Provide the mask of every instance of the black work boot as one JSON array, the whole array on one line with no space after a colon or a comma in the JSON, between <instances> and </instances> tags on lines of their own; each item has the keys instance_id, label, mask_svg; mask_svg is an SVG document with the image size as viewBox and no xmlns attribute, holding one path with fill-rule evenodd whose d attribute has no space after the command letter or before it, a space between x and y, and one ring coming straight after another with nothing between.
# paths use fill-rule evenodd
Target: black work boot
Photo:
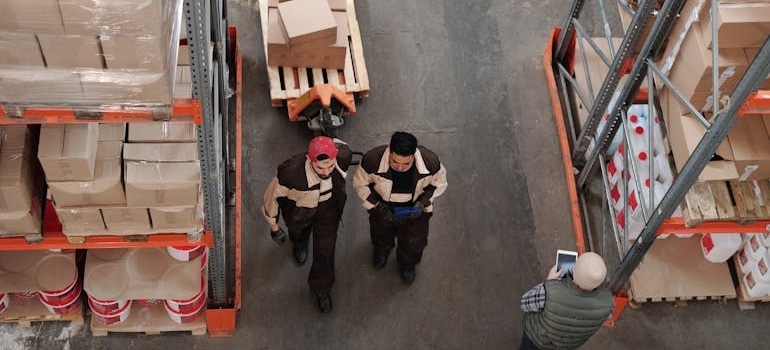
<instances>
[{"instance_id":1,"label":"black work boot","mask_svg":"<svg viewBox=\"0 0 770 350\"><path fill-rule=\"evenodd\" d=\"M332 309L333 305L332 300L329 294L317 294L317 303L319 310L322 314L327 314L328 312L329 314Z\"/></svg>"},{"instance_id":2,"label":"black work boot","mask_svg":"<svg viewBox=\"0 0 770 350\"><path fill-rule=\"evenodd\" d=\"M399 269L400 276L404 283L408 284L412 284L412 283L415 279L416 275L415 268L413 265L412 267L400 268Z\"/></svg>"},{"instance_id":3,"label":"black work boot","mask_svg":"<svg viewBox=\"0 0 770 350\"><path fill-rule=\"evenodd\" d=\"M299 265L300 266L304 265L307 259L308 255L307 250L307 246L301 247L296 246L298 245L294 245L293 248L293 256L295 263Z\"/></svg>"},{"instance_id":4,"label":"black work boot","mask_svg":"<svg viewBox=\"0 0 770 350\"><path fill-rule=\"evenodd\" d=\"M384 250L374 249L372 259L373 266L375 270L379 270L386 266L390 250Z\"/></svg>"}]
</instances>

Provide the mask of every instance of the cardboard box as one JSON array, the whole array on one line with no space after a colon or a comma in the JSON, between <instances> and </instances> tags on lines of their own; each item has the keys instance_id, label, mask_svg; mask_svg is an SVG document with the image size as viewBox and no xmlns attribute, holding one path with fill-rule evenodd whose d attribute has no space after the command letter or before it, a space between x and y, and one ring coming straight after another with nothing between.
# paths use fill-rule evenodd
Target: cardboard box
<instances>
[{"instance_id":1,"label":"cardboard box","mask_svg":"<svg viewBox=\"0 0 770 350\"><path fill-rule=\"evenodd\" d=\"M191 64L189 47L186 42L178 46L177 61L176 65L179 66L190 66ZM185 32L187 31L182 31Z\"/></svg>"},{"instance_id":2,"label":"cardboard box","mask_svg":"<svg viewBox=\"0 0 770 350\"><path fill-rule=\"evenodd\" d=\"M99 42L97 36L65 35L60 35L38 34L38 39L47 67L52 68L87 68L100 69L104 68L102 52L99 47Z\"/></svg>"},{"instance_id":3,"label":"cardboard box","mask_svg":"<svg viewBox=\"0 0 770 350\"><path fill-rule=\"evenodd\" d=\"M32 205L33 186L35 177L31 169L29 158L24 156L17 151L2 151L0 154L0 212L11 212L28 211Z\"/></svg>"},{"instance_id":4,"label":"cardboard box","mask_svg":"<svg viewBox=\"0 0 770 350\"><path fill-rule=\"evenodd\" d=\"M760 49L749 48L745 50L746 52L748 62L752 62L758 53ZM770 90L770 76L769 74L761 85L760 84L759 90Z\"/></svg>"},{"instance_id":5,"label":"cardboard box","mask_svg":"<svg viewBox=\"0 0 770 350\"><path fill-rule=\"evenodd\" d=\"M171 28L171 21L176 12L174 6L182 3L180 1L162 0L130 1L75 0L59 0L64 29L67 34L86 35L114 34L135 35L159 35Z\"/></svg>"},{"instance_id":6,"label":"cardboard box","mask_svg":"<svg viewBox=\"0 0 770 350\"><path fill-rule=\"evenodd\" d=\"M759 115L745 115L738 119L736 123L728 135L734 157L735 166L741 180L757 180L770 178L770 138L764 126L763 117Z\"/></svg>"},{"instance_id":7,"label":"cardboard box","mask_svg":"<svg viewBox=\"0 0 770 350\"><path fill-rule=\"evenodd\" d=\"M32 133L30 129L27 125L9 125L5 126L0 126L0 151L7 152L13 152L24 156L31 159L35 151L35 141Z\"/></svg>"},{"instance_id":8,"label":"cardboard box","mask_svg":"<svg viewBox=\"0 0 770 350\"><path fill-rule=\"evenodd\" d=\"M37 234L41 233L42 224L41 217L40 202L34 199L29 209L21 211L11 212L0 212L0 236L8 236L20 234Z\"/></svg>"},{"instance_id":9,"label":"cardboard box","mask_svg":"<svg viewBox=\"0 0 770 350\"><path fill-rule=\"evenodd\" d=\"M61 34L64 29L58 0L18 0L16 1L0 1L0 31L32 33L43 34Z\"/></svg>"},{"instance_id":10,"label":"cardboard box","mask_svg":"<svg viewBox=\"0 0 770 350\"><path fill-rule=\"evenodd\" d=\"M757 2L755 3L720 3L718 10L717 28L719 39L719 48L738 48L761 47L770 32L770 3L765 2L763 3ZM703 16L700 26L705 42L708 48L712 47L711 25L712 21L710 16Z\"/></svg>"},{"instance_id":11,"label":"cardboard box","mask_svg":"<svg viewBox=\"0 0 770 350\"><path fill-rule=\"evenodd\" d=\"M286 42L286 38L280 27L275 20L270 20L270 13L269 16L270 25L268 29L268 66L297 67L306 67L336 69L344 69L346 56L348 51L348 32L347 14L339 12L332 12L337 24L337 41L332 45L321 47L315 46L309 47L303 44L289 46Z\"/></svg>"},{"instance_id":12,"label":"cardboard box","mask_svg":"<svg viewBox=\"0 0 770 350\"><path fill-rule=\"evenodd\" d=\"M147 208L115 207L105 208L107 207L101 209L105 225L108 231L116 232L125 231L148 230L151 228Z\"/></svg>"},{"instance_id":13,"label":"cardboard box","mask_svg":"<svg viewBox=\"0 0 770 350\"><path fill-rule=\"evenodd\" d=\"M184 122L167 121L163 122L131 123L128 127L128 142L197 142L197 131L194 123L190 122Z\"/></svg>"},{"instance_id":14,"label":"cardboard box","mask_svg":"<svg viewBox=\"0 0 770 350\"><path fill-rule=\"evenodd\" d=\"M288 2L279 3L277 7L281 20L280 22L283 27L288 39L290 45L294 45L305 44L310 45L311 43L321 47L331 45L336 42L336 24L327 0L293 0Z\"/></svg>"},{"instance_id":15,"label":"cardboard box","mask_svg":"<svg viewBox=\"0 0 770 350\"><path fill-rule=\"evenodd\" d=\"M168 38L163 36L138 36L116 35L100 35L99 38L102 48L107 69L134 69L152 72L161 72L167 69L168 64L169 46L170 43Z\"/></svg>"},{"instance_id":16,"label":"cardboard box","mask_svg":"<svg viewBox=\"0 0 770 350\"><path fill-rule=\"evenodd\" d=\"M331 10L336 11L347 11L347 0L327 0L328 3ZM279 3L286 2L292 0L268 0L268 8L276 8Z\"/></svg>"},{"instance_id":17,"label":"cardboard box","mask_svg":"<svg viewBox=\"0 0 770 350\"><path fill-rule=\"evenodd\" d=\"M197 144L193 143L129 143L124 146L123 157L125 161L171 162L184 162L197 161L199 154Z\"/></svg>"},{"instance_id":18,"label":"cardboard box","mask_svg":"<svg viewBox=\"0 0 770 350\"><path fill-rule=\"evenodd\" d=\"M712 161L708 163L699 177L698 181L731 180L757 180L770 178L770 136L766 131L762 117L757 115L747 115L737 120L736 124L719 147ZM682 168L705 133L705 128L692 116L670 117L669 140L678 171Z\"/></svg>"},{"instance_id":19,"label":"cardboard box","mask_svg":"<svg viewBox=\"0 0 770 350\"><path fill-rule=\"evenodd\" d=\"M111 103L145 105L160 104L167 105L172 103L173 93L172 89L174 76L171 71L153 72L130 70L104 70L96 72L81 71L79 77L83 92L82 102L102 104Z\"/></svg>"},{"instance_id":20,"label":"cardboard box","mask_svg":"<svg viewBox=\"0 0 770 350\"><path fill-rule=\"evenodd\" d=\"M695 107L701 108L708 102L704 99L712 90L712 51L707 49L700 30L693 30L688 32L683 42L677 58L670 71L669 78L683 95L688 98ZM719 49L719 91L723 93L730 92L735 86L748 67L748 62L744 49Z\"/></svg>"},{"instance_id":21,"label":"cardboard box","mask_svg":"<svg viewBox=\"0 0 770 350\"><path fill-rule=\"evenodd\" d=\"M127 123L99 123L99 136L98 141L125 141L126 137Z\"/></svg>"},{"instance_id":22,"label":"cardboard box","mask_svg":"<svg viewBox=\"0 0 770 350\"><path fill-rule=\"evenodd\" d=\"M102 233L106 231L106 227L99 208L60 208L56 207L56 212L59 219L62 224L65 234L72 235L76 235L80 233L98 232Z\"/></svg>"},{"instance_id":23,"label":"cardboard box","mask_svg":"<svg viewBox=\"0 0 770 350\"><path fill-rule=\"evenodd\" d=\"M98 142L95 166L94 179L87 181L69 181L63 182L47 181L57 207L93 206L104 205L124 205L126 201L121 175L122 166L121 155L123 143L119 141Z\"/></svg>"},{"instance_id":24,"label":"cardboard box","mask_svg":"<svg viewBox=\"0 0 770 350\"><path fill-rule=\"evenodd\" d=\"M83 95L79 75L71 69L35 69L12 66L8 67L0 67L0 102L30 103L32 101L39 103L69 104L83 100Z\"/></svg>"},{"instance_id":25,"label":"cardboard box","mask_svg":"<svg viewBox=\"0 0 770 350\"><path fill-rule=\"evenodd\" d=\"M283 27L280 22L280 15L278 12L277 8L269 8L268 13L267 44L267 49L268 55L277 54L287 54L290 52L290 48L287 35Z\"/></svg>"},{"instance_id":26,"label":"cardboard box","mask_svg":"<svg viewBox=\"0 0 770 350\"><path fill-rule=\"evenodd\" d=\"M15 65L41 68L46 67L36 38L34 34L4 32L0 31L0 65Z\"/></svg>"},{"instance_id":27,"label":"cardboard box","mask_svg":"<svg viewBox=\"0 0 770 350\"><path fill-rule=\"evenodd\" d=\"M127 205L152 207L161 206L180 206L193 205L197 203L200 190L200 167L199 162L154 163L129 161L125 163L125 180Z\"/></svg>"},{"instance_id":28,"label":"cardboard box","mask_svg":"<svg viewBox=\"0 0 770 350\"><path fill-rule=\"evenodd\" d=\"M153 229L193 229L197 227L200 222L198 214L198 206L179 206L177 207L153 207L149 208L150 217L152 222Z\"/></svg>"},{"instance_id":29,"label":"cardboard box","mask_svg":"<svg viewBox=\"0 0 770 350\"><path fill-rule=\"evenodd\" d=\"M78 181L93 180L94 174L98 135L98 124L94 123L82 124L45 124L41 126L38 156L48 181Z\"/></svg>"},{"instance_id":30,"label":"cardboard box","mask_svg":"<svg viewBox=\"0 0 770 350\"><path fill-rule=\"evenodd\" d=\"M668 137L675 162L678 171L680 171L705 133L705 129L701 123L691 116L682 116L670 115L666 118L668 121ZM714 157L708 163L698 178L698 181L731 180L738 179L739 175L733 160L734 158L728 137L727 137L719 147Z\"/></svg>"}]
</instances>

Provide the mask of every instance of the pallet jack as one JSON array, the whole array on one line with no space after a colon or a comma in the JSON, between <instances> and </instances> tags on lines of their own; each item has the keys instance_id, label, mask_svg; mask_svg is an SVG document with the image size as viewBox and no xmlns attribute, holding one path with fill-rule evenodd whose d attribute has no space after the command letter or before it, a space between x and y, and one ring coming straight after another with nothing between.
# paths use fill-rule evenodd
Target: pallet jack
<instances>
[{"instance_id":1,"label":"pallet jack","mask_svg":"<svg viewBox=\"0 0 770 350\"><path fill-rule=\"evenodd\" d=\"M286 104L290 121L294 122L306 120L309 129L332 137L336 136L336 130L344 124L344 117L356 114L355 98L352 92L344 92L329 84L320 84L315 86L297 98L287 99Z\"/></svg>"}]
</instances>

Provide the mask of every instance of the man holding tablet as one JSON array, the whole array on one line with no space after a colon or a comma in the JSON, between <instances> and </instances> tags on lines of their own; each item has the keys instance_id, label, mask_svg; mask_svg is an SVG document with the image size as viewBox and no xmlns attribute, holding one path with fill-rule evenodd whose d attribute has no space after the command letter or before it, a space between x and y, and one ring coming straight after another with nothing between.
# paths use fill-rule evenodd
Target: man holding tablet
<instances>
[{"instance_id":1,"label":"man holding tablet","mask_svg":"<svg viewBox=\"0 0 770 350\"><path fill-rule=\"evenodd\" d=\"M521 299L521 308L525 312L522 323L523 333L520 350L576 349L586 342L612 314L614 303L611 292L603 284L606 274L606 267L604 261L598 254L588 252L577 257L571 274L558 268L560 260L568 263L571 253L557 254L557 264L552 267L545 282L538 284L523 295Z\"/></svg>"}]
</instances>

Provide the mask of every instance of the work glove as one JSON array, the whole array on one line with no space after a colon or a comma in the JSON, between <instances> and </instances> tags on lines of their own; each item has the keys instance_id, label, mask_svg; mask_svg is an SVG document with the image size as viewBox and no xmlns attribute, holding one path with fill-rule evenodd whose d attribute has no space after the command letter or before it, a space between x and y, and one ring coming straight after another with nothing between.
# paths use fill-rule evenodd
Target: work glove
<instances>
[{"instance_id":1,"label":"work glove","mask_svg":"<svg viewBox=\"0 0 770 350\"><path fill-rule=\"evenodd\" d=\"M382 202L379 202L376 206L369 211L370 215L374 215L379 218L385 223L389 225L393 225L395 223L396 219L392 210L389 205Z\"/></svg>"},{"instance_id":2,"label":"work glove","mask_svg":"<svg viewBox=\"0 0 770 350\"><path fill-rule=\"evenodd\" d=\"M394 214L396 218L400 220L409 219L415 219L419 217L424 211L424 205L420 202L416 202L414 206L408 207L398 207L394 208Z\"/></svg>"},{"instance_id":3,"label":"work glove","mask_svg":"<svg viewBox=\"0 0 770 350\"><path fill-rule=\"evenodd\" d=\"M279 245L283 244L286 240L287 235L286 234L283 229L279 227L278 230L274 231L271 230L270 235L273 241Z\"/></svg>"}]
</instances>

